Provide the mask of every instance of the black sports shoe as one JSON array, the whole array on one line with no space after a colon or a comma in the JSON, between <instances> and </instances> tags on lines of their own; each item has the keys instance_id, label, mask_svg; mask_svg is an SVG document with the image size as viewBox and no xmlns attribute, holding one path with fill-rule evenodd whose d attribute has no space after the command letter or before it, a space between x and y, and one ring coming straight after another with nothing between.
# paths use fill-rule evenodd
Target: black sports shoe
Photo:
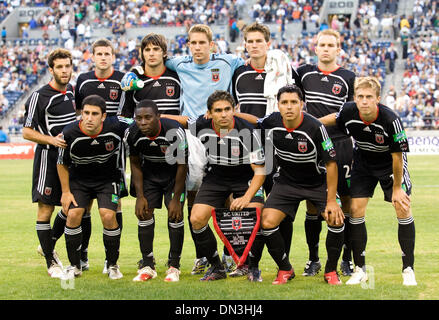
<instances>
[{"instance_id":1,"label":"black sports shoe","mask_svg":"<svg viewBox=\"0 0 439 320\"><path fill-rule=\"evenodd\" d=\"M262 271L257 268L249 268L248 272L248 276L247 277L250 282L262 282L261 272Z\"/></svg>"},{"instance_id":2,"label":"black sports shoe","mask_svg":"<svg viewBox=\"0 0 439 320\"><path fill-rule=\"evenodd\" d=\"M211 266L206 273L203 278L200 279L200 281L211 281L225 279L227 278L227 274L225 269L220 269L219 267Z\"/></svg>"},{"instance_id":3,"label":"black sports shoe","mask_svg":"<svg viewBox=\"0 0 439 320\"><path fill-rule=\"evenodd\" d=\"M305 265L303 276L314 276L318 274L321 268L321 264L320 261L313 261L309 260L306 264L306 267Z\"/></svg>"},{"instance_id":4,"label":"black sports shoe","mask_svg":"<svg viewBox=\"0 0 439 320\"><path fill-rule=\"evenodd\" d=\"M354 272L354 266L352 261L348 260L346 261L342 260L340 266L340 270L343 276L351 276Z\"/></svg>"}]
</instances>

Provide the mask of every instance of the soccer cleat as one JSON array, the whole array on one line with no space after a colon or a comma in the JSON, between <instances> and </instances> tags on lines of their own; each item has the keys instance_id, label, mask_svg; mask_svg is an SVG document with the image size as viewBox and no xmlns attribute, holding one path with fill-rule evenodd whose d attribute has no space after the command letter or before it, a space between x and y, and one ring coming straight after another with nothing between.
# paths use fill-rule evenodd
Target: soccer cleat
<instances>
[{"instance_id":1,"label":"soccer cleat","mask_svg":"<svg viewBox=\"0 0 439 320\"><path fill-rule=\"evenodd\" d=\"M248 265L242 265L238 267L235 270L228 275L231 277L239 277L247 275L249 271Z\"/></svg>"},{"instance_id":2,"label":"soccer cleat","mask_svg":"<svg viewBox=\"0 0 439 320\"><path fill-rule=\"evenodd\" d=\"M287 271L283 270L279 270L276 278L272 283L273 285L277 285L284 284L288 281L294 278L295 276L294 268L290 269L292 270Z\"/></svg>"},{"instance_id":3,"label":"soccer cleat","mask_svg":"<svg viewBox=\"0 0 439 320\"><path fill-rule=\"evenodd\" d=\"M352 261L348 260L342 260L340 264L340 271L341 271L343 276L351 276L354 272L354 266Z\"/></svg>"},{"instance_id":4,"label":"soccer cleat","mask_svg":"<svg viewBox=\"0 0 439 320\"><path fill-rule=\"evenodd\" d=\"M403 285L408 286L417 286L417 283L415 277L414 270L410 267L408 267L404 269L402 273L403 279Z\"/></svg>"},{"instance_id":5,"label":"soccer cleat","mask_svg":"<svg viewBox=\"0 0 439 320\"><path fill-rule=\"evenodd\" d=\"M321 269L321 264L319 260L317 261L313 261L309 260L309 262L308 260L304 269L303 276L314 276L318 274Z\"/></svg>"},{"instance_id":6,"label":"soccer cleat","mask_svg":"<svg viewBox=\"0 0 439 320\"><path fill-rule=\"evenodd\" d=\"M356 266L354 270L354 272L350 278L346 283L348 285L356 285L361 283L362 282L366 282L368 279L366 272L360 267L358 266Z\"/></svg>"},{"instance_id":7,"label":"soccer cleat","mask_svg":"<svg viewBox=\"0 0 439 320\"><path fill-rule=\"evenodd\" d=\"M53 257L56 263L62 268L63 268L62 262L61 261L56 251L57 250L53 250ZM43 257L45 257L45 255L42 249L41 245L38 245L37 252Z\"/></svg>"},{"instance_id":8,"label":"soccer cleat","mask_svg":"<svg viewBox=\"0 0 439 320\"><path fill-rule=\"evenodd\" d=\"M157 277L157 272L149 266L147 266L137 271L138 275L132 280L135 281L140 281L138 282L144 281L142 282L147 281L156 277Z\"/></svg>"},{"instance_id":9,"label":"soccer cleat","mask_svg":"<svg viewBox=\"0 0 439 320\"><path fill-rule=\"evenodd\" d=\"M179 276L181 272L180 270L176 268L171 266L166 272L167 275L164 280L166 282L178 282L179 280Z\"/></svg>"},{"instance_id":10,"label":"soccer cleat","mask_svg":"<svg viewBox=\"0 0 439 320\"><path fill-rule=\"evenodd\" d=\"M193 268L191 272L192 275L203 274L205 271L206 267L210 266L209 265L207 258L203 257L202 258L196 259L195 259Z\"/></svg>"},{"instance_id":11,"label":"soccer cleat","mask_svg":"<svg viewBox=\"0 0 439 320\"><path fill-rule=\"evenodd\" d=\"M48 271L48 275L52 278L62 278L62 277L64 274L62 266L55 262L57 261L52 261L52 263L50 267L49 267L47 271Z\"/></svg>"},{"instance_id":12,"label":"soccer cleat","mask_svg":"<svg viewBox=\"0 0 439 320\"><path fill-rule=\"evenodd\" d=\"M71 265L67 267L61 279L66 280L72 280L76 277L78 277L82 275L82 271L75 266L71 266Z\"/></svg>"},{"instance_id":13,"label":"soccer cleat","mask_svg":"<svg viewBox=\"0 0 439 320\"><path fill-rule=\"evenodd\" d=\"M104 274L108 274L109 270L108 272L108 264L107 260L105 260L104 265L104 267L102 273Z\"/></svg>"},{"instance_id":14,"label":"soccer cleat","mask_svg":"<svg viewBox=\"0 0 439 320\"><path fill-rule=\"evenodd\" d=\"M123 276L123 275L120 270L118 265L113 265L108 267L108 277L113 280L117 280L122 278Z\"/></svg>"},{"instance_id":15,"label":"soccer cleat","mask_svg":"<svg viewBox=\"0 0 439 320\"><path fill-rule=\"evenodd\" d=\"M218 267L212 266L211 266L206 273L203 278L200 279L200 281L213 281L218 280L225 279L227 278L227 274L225 269L219 269Z\"/></svg>"},{"instance_id":16,"label":"soccer cleat","mask_svg":"<svg viewBox=\"0 0 439 320\"><path fill-rule=\"evenodd\" d=\"M80 260L81 270L84 271L88 271L89 269L89 263L88 258L87 260L83 261L85 260Z\"/></svg>"},{"instance_id":17,"label":"soccer cleat","mask_svg":"<svg viewBox=\"0 0 439 320\"><path fill-rule=\"evenodd\" d=\"M223 254L222 259L222 261L221 261L224 266L227 273L233 272L236 268L236 265L232 257L232 256L227 255Z\"/></svg>"},{"instance_id":18,"label":"soccer cleat","mask_svg":"<svg viewBox=\"0 0 439 320\"><path fill-rule=\"evenodd\" d=\"M336 271L332 271L324 274L324 279L328 284L333 285L341 285L342 283L342 282L339 277L338 273Z\"/></svg>"},{"instance_id":19,"label":"soccer cleat","mask_svg":"<svg viewBox=\"0 0 439 320\"><path fill-rule=\"evenodd\" d=\"M248 270L248 274L247 279L251 282L262 282L261 272L262 271L257 268L251 268Z\"/></svg>"}]
</instances>

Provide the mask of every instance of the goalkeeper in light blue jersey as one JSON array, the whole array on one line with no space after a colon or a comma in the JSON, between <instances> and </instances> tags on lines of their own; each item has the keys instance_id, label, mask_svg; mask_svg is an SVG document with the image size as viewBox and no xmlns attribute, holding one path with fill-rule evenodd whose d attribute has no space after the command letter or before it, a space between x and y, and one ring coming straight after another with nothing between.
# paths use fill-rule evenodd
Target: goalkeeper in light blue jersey
<instances>
[{"instance_id":1,"label":"goalkeeper in light blue jersey","mask_svg":"<svg viewBox=\"0 0 439 320\"><path fill-rule=\"evenodd\" d=\"M189 46L192 56L175 57L166 61L166 67L177 72L181 82L183 93L180 98L181 114L193 118L195 118L207 112L207 98L216 90L222 90L231 91L231 82L234 71L244 63L243 59L231 54L210 54L211 50L214 45L211 29L205 25L198 24L191 27L188 33L189 39Z\"/></svg>"}]
</instances>

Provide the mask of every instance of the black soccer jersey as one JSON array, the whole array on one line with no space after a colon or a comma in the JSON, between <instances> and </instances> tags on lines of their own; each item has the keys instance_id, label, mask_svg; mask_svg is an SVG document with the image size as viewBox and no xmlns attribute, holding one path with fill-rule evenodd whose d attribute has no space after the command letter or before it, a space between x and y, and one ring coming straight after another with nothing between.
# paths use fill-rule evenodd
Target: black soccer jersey
<instances>
[{"instance_id":1,"label":"black soccer jersey","mask_svg":"<svg viewBox=\"0 0 439 320\"><path fill-rule=\"evenodd\" d=\"M232 130L222 137L214 128L213 119L204 119L204 115L196 119L189 119L188 124L192 134L198 138L203 144L206 149L207 161L206 170L208 174L213 174L220 178L229 178L247 180L251 180L254 174L250 164L263 165L265 161L263 150L260 138L252 125L248 122L240 118L234 117L234 126Z\"/></svg>"},{"instance_id":2,"label":"black soccer jersey","mask_svg":"<svg viewBox=\"0 0 439 320\"><path fill-rule=\"evenodd\" d=\"M293 68L293 76L296 84L304 91L306 106L306 111L317 118L325 116L332 113L338 112L345 102L353 100L355 75L354 73L341 67L331 72L324 72L319 69L317 65L306 64L301 66L295 70ZM340 138L345 136L342 132L335 127L327 127L328 133L332 139Z\"/></svg>"},{"instance_id":3,"label":"black soccer jersey","mask_svg":"<svg viewBox=\"0 0 439 320\"><path fill-rule=\"evenodd\" d=\"M135 123L130 126L126 141L129 147L130 155L140 157L144 180L149 179L156 181L169 181L175 178L178 163L187 163L188 153L188 149L185 132L183 128L177 121L169 119L160 118L160 129L158 134L154 137L145 136L140 130Z\"/></svg>"},{"instance_id":4,"label":"black soccer jersey","mask_svg":"<svg viewBox=\"0 0 439 320\"><path fill-rule=\"evenodd\" d=\"M371 122L367 122L362 120L355 102L347 102L340 110L336 117L337 126L347 134L355 138L354 158L363 160L369 168L378 170L387 168L392 166L392 158L391 153L398 152L409 152L409 147L407 137L401 120L395 112L386 106L380 104L377 106L378 112L377 118Z\"/></svg>"},{"instance_id":5,"label":"black soccer jersey","mask_svg":"<svg viewBox=\"0 0 439 320\"><path fill-rule=\"evenodd\" d=\"M279 168L279 174L287 178L293 184L308 187L315 187L320 185L325 182L326 172L325 164L329 161L336 161L336 153L331 139L328 135L324 126L314 117L304 112L302 121L298 127L291 129L285 127L280 112L276 112L258 120L258 126L265 131L265 139L274 146L274 151Z\"/></svg>"},{"instance_id":6,"label":"black soccer jersey","mask_svg":"<svg viewBox=\"0 0 439 320\"><path fill-rule=\"evenodd\" d=\"M178 115L180 114L180 97L181 87L180 80L176 72L166 69L163 74L157 77L151 77L144 74L143 67L137 65L132 71L144 82L144 87L140 90L132 90L127 92L126 101L126 105L122 110L121 115L127 117L133 117L135 107L142 99L149 99L154 101L157 105L160 113Z\"/></svg>"},{"instance_id":7,"label":"black soccer jersey","mask_svg":"<svg viewBox=\"0 0 439 320\"><path fill-rule=\"evenodd\" d=\"M70 179L76 179L96 181L99 180L106 181L114 179L119 182L121 171L120 173L123 140L125 131L133 121L122 117L107 117L103 123L101 131L95 136L90 136L83 132L80 127L81 119L75 122L66 127L63 131L64 139L67 144L67 149L59 149L58 164L64 164L69 166Z\"/></svg>"},{"instance_id":8,"label":"black soccer jersey","mask_svg":"<svg viewBox=\"0 0 439 320\"><path fill-rule=\"evenodd\" d=\"M124 106L126 93L120 88L120 83L125 73L116 70L115 69L110 77L103 79L97 77L95 71L92 71L85 73L79 75L75 89L75 97L77 110L81 110L84 98L90 95L100 95L106 102L107 116L116 116L119 110Z\"/></svg>"},{"instance_id":9,"label":"black soccer jersey","mask_svg":"<svg viewBox=\"0 0 439 320\"><path fill-rule=\"evenodd\" d=\"M263 118L266 114L267 100L264 96L264 85L266 74L265 70L260 70L254 69L250 64L246 66L244 65L235 70L232 80L233 95L236 103L239 103L240 108L240 112L251 114L259 118Z\"/></svg>"},{"instance_id":10,"label":"black soccer jersey","mask_svg":"<svg viewBox=\"0 0 439 320\"><path fill-rule=\"evenodd\" d=\"M53 88L49 83L36 91L31 95L25 104L25 119L24 127L29 127L45 135L56 136L61 133L64 127L76 120L75 107L75 102L72 85L68 84L65 92L62 92ZM55 148L54 146L44 145L43 148Z\"/></svg>"}]
</instances>

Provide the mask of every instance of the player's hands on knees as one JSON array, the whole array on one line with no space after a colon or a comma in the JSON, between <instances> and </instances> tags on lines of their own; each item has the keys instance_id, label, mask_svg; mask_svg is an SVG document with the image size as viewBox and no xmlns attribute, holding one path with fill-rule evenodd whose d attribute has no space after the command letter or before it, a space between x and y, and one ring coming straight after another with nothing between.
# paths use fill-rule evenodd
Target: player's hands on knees
<instances>
[{"instance_id":1,"label":"player's hands on knees","mask_svg":"<svg viewBox=\"0 0 439 320\"><path fill-rule=\"evenodd\" d=\"M67 215L69 210L69 208L72 203L77 207L78 205L72 193L70 192L63 192L61 198L61 203L64 214Z\"/></svg>"},{"instance_id":2,"label":"player's hands on knees","mask_svg":"<svg viewBox=\"0 0 439 320\"><path fill-rule=\"evenodd\" d=\"M146 198L144 197L140 197L138 196L136 200L135 209L135 213L136 217L140 220L146 220L148 217L149 210L148 207L148 202Z\"/></svg>"},{"instance_id":3,"label":"player's hands on knees","mask_svg":"<svg viewBox=\"0 0 439 320\"><path fill-rule=\"evenodd\" d=\"M398 209L404 213L408 213L411 205L411 200L409 195L400 187L398 188L394 188L392 194L392 204L395 208L397 211Z\"/></svg>"},{"instance_id":4,"label":"player's hands on knees","mask_svg":"<svg viewBox=\"0 0 439 320\"><path fill-rule=\"evenodd\" d=\"M331 225L338 225L336 226L343 224L344 222L345 217L343 211L339 205L336 201L337 200L328 200L327 203L325 210L323 214L324 219Z\"/></svg>"},{"instance_id":5,"label":"player's hands on knees","mask_svg":"<svg viewBox=\"0 0 439 320\"><path fill-rule=\"evenodd\" d=\"M239 211L247 207L250 202L251 201L244 196L243 197L237 198L233 200L230 206L230 210L233 211Z\"/></svg>"},{"instance_id":6,"label":"player's hands on knees","mask_svg":"<svg viewBox=\"0 0 439 320\"><path fill-rule=\"evenodd\" d=\"M173 221L181 221L183 217L182 206L181 202L176 198L174 197L170 202L168 208L168 218Z\"/></svg>"},{"instance_id":7,"label":"player's hands on knees","mask_svg":"<svg viewBox=\"0 0 439 320\"><path fill-rule=\"evenodd\" d=\"M52 137L52 141L51 144L56 147L64 149L67 147L66 141L63 138L63 137L62 133L61 133L54 137Z\"/></svg>"}]
</instances>

